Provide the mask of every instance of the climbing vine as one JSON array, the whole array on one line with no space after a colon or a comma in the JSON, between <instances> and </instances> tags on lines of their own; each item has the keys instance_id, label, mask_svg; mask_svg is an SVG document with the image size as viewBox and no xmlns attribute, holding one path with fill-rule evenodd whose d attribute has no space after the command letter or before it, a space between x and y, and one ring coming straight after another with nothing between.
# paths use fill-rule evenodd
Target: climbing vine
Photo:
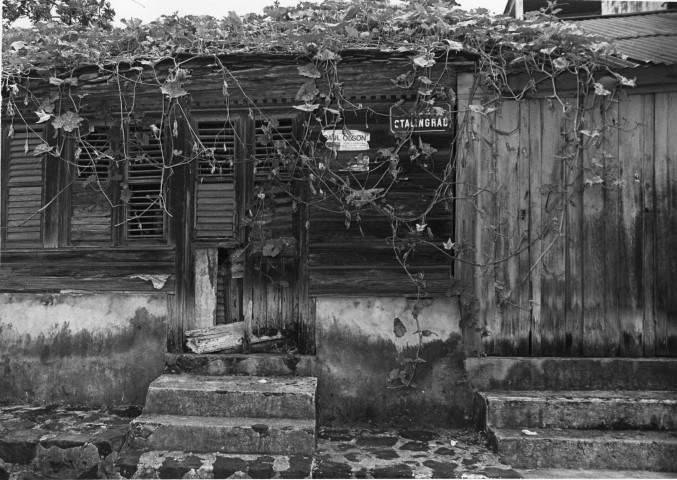
<instances>
[{"instance_id":1,"label":"climbing vine","mask_svg":"<svg viewBox=\"0 0 677 480\"><path fill-rule=\"evenodd\" d=\"M163 184L178 166L210 157L213 169L222 168L213 149L203 145L197 133L187 126L188 143L179 139L177 118L186 116L183 99L192 93L186 85L191 76L189 63L199 58L210 64L226 101L235 93L247 100L248 113L265 118L259 142L278 153L278 163L272 168L265 184L257 185L241 225L250 227L251 236L236 256L258 241L264 255L275 256L284 248L280 239L266 238L259 227L270 205L272 189L284 190L292 196L295 210L304 201L344 217L346 228L360 228L365 210L378 214L390 222L391 235L383 240L392 247L394 260L406 271L418 299L426 295L426 277L408 263L421 244L435 249L459 265L467 265L482 275L529 247L521 242L499 255L492 251L474 255L476 247L463 238L436 240L425 218L438 204L451 211L455 202L466 202L476 208L483 229L497 232L496 218L484 217L478 197L506 188L496 176L459 185L456 176L457 162L480 137L469 119L482 118L498 135L506 135L491 120L506 101L520 101L538 91L548 91L548 103L566 118L566 142L559 155L569 171L569 181L560 192L561 205L550 218L542 218L543 232L550 231L543 253L564 236L562 209L582 187L617 188L619 183L608 151L588 165L582 165L580 154L592 143L602 144L613 124L605 121L591 129L588 115L593 108L607 110L622 87L635 84L612 70L613 45L551 15L556 5L520 20L490 15L483 11L466 12L454 7L452 2L425 0L392 5L386 0L357 0L346 2L328 0L321 4L303 3L288 9L273 4L260 15L237 16L232 12L225 18L164 16L146 25L134 19L125 21L125 27L108 30L95 26L83 29L52 22L41 22L30 28L4 30L2 80L4 117L12 137L15 125L49 124L59 135L56 143L45 140L33 148L33 155L72 163L65 149L66 142L76 140L75 158L86 155L94 167L85 183L102 192L108 191L104 181L97 176L96 162L114 161L118 168L125 162L148 161L127 149L128 142L121 140L122 152L97 151L88 141L92 130L81 109L87 95L80 87L104 82L119 90L119 105L111 108L121 136L127 135L129 125L143 125L145 129L132 140L142 143L160 142L162 132L169 133L171 149L156 166L163 170ZM341 77L341 54L349 49L409 56L408 68L391 81L416 97L412 112L430 111L447 102L458 125L451 143L459 146L446 158L440 159L437 150L410 132L392 134L392 145L379 150L376 159L355 158L355 171L368 161L369 183L330 168L337 155L318 132L343 129L346 116L357 113L366 121L382 114L343 95L349 79ZM299 59L296 104L304 119L301 137L293 145L276 139L278 120L266 117L223 56L232 54L253 59L258 55L294 56ZM401 209L388 194L402 179L402 162L414 162L435 181L427 206L416 212ZM459 58L474 62L474 82L469 92L457 92L442 79ZM163 100L159 122L148 124L136 107L134 92L154 87ZM417 364L423 362L418 353L388 375L392 387L412 386ZM472 324L476 301L469 289L452 282L448 294L461 295L467 324ZM574 79L576 95L560 96L559 83L562 78ZM497 285L502 301L529 310L515 300L515 292ZM435 334L421 326L416 312L418 352L425 338ZM296 180L306 184L310 192L309 201L292 188ZM167 209L163 188L151 204ZM123 182L119 202L129 202L129 187ZM595 96L604 100L594 103L585 100ZM545 241L546 232L531 241ZM513 82L520 75L529 81Z\"/></svg>"}]
</instances>

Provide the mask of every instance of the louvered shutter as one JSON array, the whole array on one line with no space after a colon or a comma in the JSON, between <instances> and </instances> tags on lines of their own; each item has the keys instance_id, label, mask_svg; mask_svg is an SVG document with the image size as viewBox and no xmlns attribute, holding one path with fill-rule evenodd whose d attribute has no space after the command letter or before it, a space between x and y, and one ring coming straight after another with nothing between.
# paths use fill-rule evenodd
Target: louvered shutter
<instances>
[{"instance_id":1,"label":"louvered shutter","mask_svg":"<svg viewBox=\"0 0 677 480\"><path fill-rule=\"evenodd\" d=\"M6 239L8 243L14 243L23 247L32 246L41 246L41 238L42 214L40 210L43 206L43 185L44 155L34 156L33 153L36 147L44 142L39 135L26 128L17 128L9 142L7 184L7 222Z\"/></svg>"},{"instance_id":2,"label":"louvered shutter","mask_svg":"<svg viewBox=\"0 0 677 480\"><path fill-rule=\"evenodd\" d=\"M269 120L259 119L255 121L255 136L254 151L256 159L254 181L255 186L270 183L265 189L266 195L264 202L265 207L252 233L255 239L259 234L261 239L271 237L276 238L293 236L292 225L292 210L293 200L288 192L288 186L284 184L291 179L292 169L288 162L297 147L294 117L274 117Z\"/></svg>"},{"instance_id":3,"label":"louvered shutter","mask_svg":"<svg viewBox=\"0 0 677 480\"><path fill-rule=\"evenodd\" d=\"M235 202L234 177L234 164L236 145L236 132L235 123L228 121L201 121L197 123L198 134L203 146L209 152L197 158L195 230L196 239L210 239L232 237Z\"/></svg>"},{"instance_id":4,"label":"louvered shutter","mask_svg":"<svg viewBox=\"0 0 677 480\"><path fill-rule=\"evenodd\" d=\"M292 152L295 147L294 128L294 122L293 118L275 118L270 121L258 118L255 122L255 137L254 152L256 160L255 169L255 182L264 181L270 178L278 177L284 180L289 178L290 172L289 166L284 163L284 155Z\"/></svg>"},{"instance_id":5,"label":"louvered shutter","mask_svg":"<svg viewBox=\"0 0 677 480\"><path fill-rule=\"evenodd\" d=\"M155 134L139 129L130 129L128 147L129 158L126 167L126 181L129 191L129 200L126 205L126 238L131 241L152 240L161 240L165 238L164 219L164 209L160 197L162 185L163 163L162 143ZM126 195L123 190L122 195Z\"/></svg>"},{"instance_id":6,"label":"louvered shutter","mask_svg":"<svg viewBox=\"0 0 677 480\"><path fill-rule=\"evenodd\" d=\"M73 174L75 178L71 187L71 234L70 239L72 244L106 243L111 241L112 186L111 181L112 153L109 132L104 127L93 127L95 129L79 140L76 151L79 155L75 158Z\"/></svg>"}]
</instances>

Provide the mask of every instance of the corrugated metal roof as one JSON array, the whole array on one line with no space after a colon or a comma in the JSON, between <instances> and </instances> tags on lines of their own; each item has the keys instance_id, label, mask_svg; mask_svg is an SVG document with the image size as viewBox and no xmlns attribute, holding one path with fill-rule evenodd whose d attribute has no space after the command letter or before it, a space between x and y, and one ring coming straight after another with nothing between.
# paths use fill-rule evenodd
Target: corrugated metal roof
<instances>
[{"instance_id":1,"label":"corrugated metal roof","mask_svg":"<svg viewBox=\"0 0 677 480\"><path fill-rule=\"evenodd\" d=\"M617 39L661 35L677 35L677 12L661 12L650 14L634 15L614 17L601 17L577 21L580 26L587 31Z\"/></svg>"},{"instance_id":2,"label":"corrugated metal roof","mask_svg":"<svg viewBox=\"0 0 677 480\"><path fill-rule=\"evenodd\" d=\"M641 64L651 63L672 65L677 63L677 12L658 12L649 14L627 15L615 17L601 17L576 21L579 26L587 32L605 37L615 45L620 56Z\"/></svg>"},{"instance_id":3,"label":"corrugated metal roof","mask_svg":"<svg viewBox=\"0 0 677 480\"><path fill-rule=\"evenodd\" d=\"M641 62L671 65L677 64L677 35L673 36L664 36L648 37L619 40L615 42L616 47L619 53L626 56L634 61Z\"/></svg>"}]
</instances>

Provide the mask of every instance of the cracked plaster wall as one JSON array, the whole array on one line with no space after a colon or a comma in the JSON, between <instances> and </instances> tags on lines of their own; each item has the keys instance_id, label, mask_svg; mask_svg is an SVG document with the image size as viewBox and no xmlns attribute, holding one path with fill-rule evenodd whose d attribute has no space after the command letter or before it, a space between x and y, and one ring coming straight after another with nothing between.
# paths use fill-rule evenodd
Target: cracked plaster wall
<instances>
[{"instance_id":1,"label":"cracked plaster wall","mask_svg":"<svg viewBox=\"0 0 677 480\"><path fill-rule=\"evenodd\" d=\"M420 355L426 362L419 365L414 381L415 388L389 388L388 375L404 357L415 357L418 342L417 327L413 314L416 301L403 298L342 298L318 297L316 301L316 338L317 346L319 423L324 425L367 422L427 425L434 426L466 426L470 420L472 409L472 394L465 377L459 306L456 298L421 300L419 320L420 328L434 332L425 337ZM405 334L398 338L394 331L394 318L399 318L406 329Z\"/></svg>"},{"instance_id":2,"label":"cracked plaster wall","mask_svg":"<svg viewBox=\"0 0 677 480\"><path fill-rule=\"evenodd\" d=\"M107 406L122 404L143 404L149 383L162 373L166 343L167 295L81 294L0 294L0 403L19 402L74 405Z\"/></svg>"}]
</instances>

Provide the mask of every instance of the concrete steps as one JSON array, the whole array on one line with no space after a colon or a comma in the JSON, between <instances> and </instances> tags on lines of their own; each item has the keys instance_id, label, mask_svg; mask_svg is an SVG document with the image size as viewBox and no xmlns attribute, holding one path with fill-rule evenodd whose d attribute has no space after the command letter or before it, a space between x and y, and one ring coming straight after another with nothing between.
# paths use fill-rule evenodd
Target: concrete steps
<instances>
[{"instance_id":1,"label":"concrete steps","mask_svg":"<svg viewBox=\"0 0 677 480\"><path fill-rule=\"evenodd\" d=\"M154 450L175 450L205 453L209 452L247 454L275 454L280 455L303 454L311 454L315 447L315 421L306 419L235 418L198 416L143 414L131 422L131 429L128 441L132 448Z\"/></svg>"},{"instance_id":2,"label":"concrete steps","mask_svg":"<svg viewBox=\"0 0 677 480\"><path fill-rule=\"evenodd\" d=\"M181 452L193 454L219 454L226 461L230 454L242 459L242 455L273 455L311 457L316 448L316 399L317 380L314 376L314 358L301 356L259 355L185 355L166 355L165 373L152 382L149 388L143 413L130 423L127 445L129 451L144 452Z\"/></svg>"},{"instance_id":3,"label":"concrete steps","mask_svg":"<svg viewBox=\"0 0 677 480\"><path fill-rule=\"evenodd\" d=\"M503 462L509 464L514 468L536 469L541 468L625 470L651 470L677 472L677 433L673 431L642 431L626 430L612 431L569 429L558 430L552 429L534 429L536 436L525 436L520 429L507 429L491 428L490 442L498 448Z\"/></svg>"},{"instance_id":4,"label":"concrete steps","mask_svg":"<svg viewBox=\"0 0 677 480\"><path fill-rule=\"evenodd\" d=\"M517 468L532 469L539 468L677 471L677 359L507 358L492 357L486 359L470 359L466 364L471 382L476 390L475 407L475 420L478 427L486 432L490 442L503 461ZM524 430L535 434L527 435Z\"/></svg>"},{"instance_id":5,"label":"concrete steps","mask_svg":"<svg viewBox=\"0 0 677 480\"><path fill-rule=\"evenodd\" d=\"M484 425L490 425L495 428L626 429L643 429L668 430L677 428L677 392L663 391L512 391L495 391L481 394L480 404L485 411Z\"/></svg>"},{"instance_id":6,"label":"concrete steps","mask_svg":"<svg viewBox=\"0 0 677 480\"><path fill-rule=\"evenodd\" d=\"M183 373L199 375L222 376L226 375L259 376L268 377L277 376L316 377L316 360L314 356L290 354L286 355L270 354L196 354L188 353L176 354L166 353L164 373L179 374Z\"/></svg>"},{"instance_id":7,"label":"concrete steps","mask_svg":"<svg viewBox=\"0 0 677 480\"><path fill-rule=\"evenodd\" d=\"M305 377L261 377L182 375L170 375L164 374L150 384L143 414L184 414L189 413L194 416L264 418L315 419L315 393L317 382L315 378Z\"/></svg>"}]
</instances>

